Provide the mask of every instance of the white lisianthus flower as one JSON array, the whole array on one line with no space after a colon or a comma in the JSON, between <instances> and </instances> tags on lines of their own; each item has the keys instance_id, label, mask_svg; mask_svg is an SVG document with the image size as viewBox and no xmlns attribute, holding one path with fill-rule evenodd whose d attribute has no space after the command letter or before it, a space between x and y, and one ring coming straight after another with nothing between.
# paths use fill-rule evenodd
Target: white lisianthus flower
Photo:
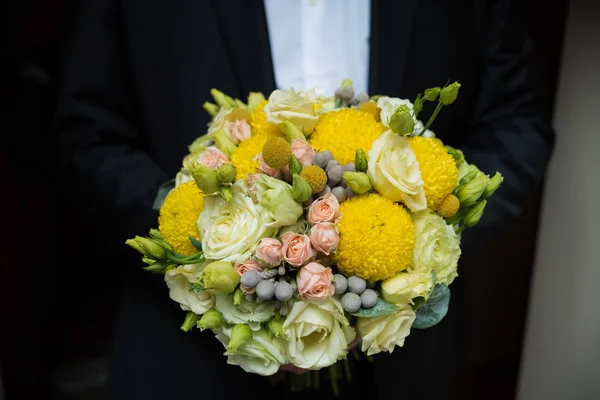
<instances>
[{"instance_id":1,"label":"white lisianthus flower","mask_svg":"<svg viewBox=\"0 0 600 400\"><path fill-rule=\"evenodd\" d=\"M273 222L269 223L268 226L273 227L280 227L295 224L304 211L302 205L295 201L292 194L292 187L287 183L279 179L274 178L264 174L260 174L258 178L254 182L252 186L251 194L256 200L268 213Z\"/></svg>"},{"instance_id":2,"label":"white lisianthus flower","mask_svg":"<svg viewBox=\"0 0 600 400\"><path fill-rule=\"evenodd\" d=\"M176 175L175 182L175 187L177 187L186 182L194 180L194 179L190 171L186 169L182 168Z\"/></svg>"},{"instance_id":3,"label":"white lisianthus flower","mask_svg":"<svg viewBox=\"0 0 600 400\"><path fill-rule=\"evenodd\" d=\"M232 199L227 201L218 196L209 196L204 198L204 207L198 218L197 225L202 241L202 246L206 259L225 261L234 263L246 261L252 253L260 239L274 235L277 229L267 226L272 223L271 214L264 209L260 204L255 204L248 194L244 183L240 181L232 185Z\"/></svg>"},{"instance_id":4,"label":"white lisianthus flower","mask_svg":"<svg viewBox=\"0 0 600 400\"><path fill-rule=\"evenodd\" d=\"M449 286L457 276L457 265L461 254L460 239L454 230L452 226L448 225L442 217L437 214L425 211L412 215L412 219L415 227L416 239L413 264L416 269L426 268L425 269L433 268L436 274L437 279L437 283L443 283Z\"/></svg>"},{"instance_id":5,"label":"white lisianthus flower","mask_svg":"<svg viewBox=\"0 0 600 400\"><path fill-rule=\"evenodd\" d=\"M424 191L424 184L418 162L415 155L406 138L395 134L390 130L383 133L373 144L368 154L369 158L367 173L375 190L383 196L396 202L402 202L413 212L427 209L427 204Z\"/></svg>"},{"instance_id":6,"label":"white lisianthus flower","mask_svg":"<svg viewBox=\"0 0 600 400\"><path fill-rule=\"evenodd\" d=\"M287 363L284 352L284 341L275 337L271 337L265 329L261 329L252 333L252 339L241 346L233 352L226 352L228 364L240 366L244 371L264 376L270 376L274 374L278 371L280 366ZM216 337L227 349L232 329L222 329Z\"/></svg>"},{"instance_id":7,"label":"white lisianthus flower","mask_svg":"<svg viewBox=\"0 0 600 400\"><path fill-rule=\"evenodd\" d=\"M302 368L316 370L329 366L346 356L349 343L355 338L355 331L349 324L339 301L331 297L324 301L316 302L299 301L295 303L282 326L282 331L288 342L287 353L293 365Z\"/></svg>"},{"instance_id":8,"label":"white lisianthus flower","mask_svg":"<svg viewBox=\"0 0 600 400\"><path fill-rule=\"evenodd\" d=\"M403 346L406 338L410 333L410 329L416 317L416 313L410 305L402 305L395 313L383 315L375 317L359 317L357 323L357 330L362 339L362 345L361 350L369 355L373 355L383 351L392 353L395 346Z\"/></svg>"},{"instance_id":9,"label":"white lisianthus flower","mask_svg":"<svg viewBox=\"0 0 600 400\"><path fill-rule=\"evenodd\" d=\"M268 302L260 303L253 301L242 300L239 305L235 305L233 301L233 295L216 294L215 309L221 313L224 320L229 324L245 324L249 325L251 330L255 331L260 329L260 324L268 321L273 318L275 311L275 307L273 302Z\"/></svg>"},{"instance_id":10,"label":"white lisianthus flower","mask_svg":"<svg viewBox=\"0 0 600 400\"><path fill-rule=\"evenodd\" d=\"M431 291L434 285L431 269L424 268L422 269L413 269L401 272L390 278L382 282L381 289L383 299L392 304L399 305L414 304L413 299L417 297L422 297L426 299Z\"/></svg>"},{"instance_id":11,"label":"white lisianthus flower","mask_svg":"<svg viewBox=\"0 0 600 400\"><path fill-rule=\"evenodd\" d=\"M267 118L267 122L273 123L278 125L287 120L306 135L310 134L318 122L319 118L315 109L317 104L321 104L314 90L299 92L292 89L288 90L276 90L270 95L268 104L264 107Z\"/></svg>"},{"instance_id":12,"label":"white lisianthus flower","mask_svg":"<svg viewBox=\"0 0 600 400\"><path fill-rule=\"evenodd\" d=\"M411 115L413 112L413 103L406 99L402 99L384 96L378 98L377 103L378 108L380 108L380 118L381 122L384 126L389 128L390 119L396 110L400 105L406 105L411 111ZM419 120L415 118L415 124L413 132L413 135L422 131L424 127L423 123Z\"/></svg>"},{"instance_id":13,"label":"white lisianthus flower","mask_svg":"<svg viewBox=\"0 0 600 400\"><path fill-rule=\"evenodd\" d=\"M215 303L215 292L211 290L191 290L191 285L196 282L201 274L202 270L209 262L191 265L182 265L176 268L170 270L165 273L165 281L169 289L169 295L171 299L180 304L181 309L187 311L191 311L196 314L200 315L212 308Z\"/></svg>"},{"instance_id":14,"label":"white lisianthus flower","mask_svg":"<svg viewBox=\"0 0 600 400\"><path fill-rule=\"evenodd\" d=\"M207 132L209 135L222 129L226 129L228 122L227 117L233 109L229 109L221 107L218 112L212 120L209 125L208 131Z\"/></svg>"}]
</instances>

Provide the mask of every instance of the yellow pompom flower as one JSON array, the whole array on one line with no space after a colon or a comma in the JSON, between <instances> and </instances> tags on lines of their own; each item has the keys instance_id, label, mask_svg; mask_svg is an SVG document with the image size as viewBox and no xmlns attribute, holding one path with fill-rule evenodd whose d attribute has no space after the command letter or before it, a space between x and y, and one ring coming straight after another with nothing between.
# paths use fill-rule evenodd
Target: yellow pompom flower
<instances>
[{"instance_id":1,"label":"yellow pompom flower","mask_svg":"<svg viewBox=\"0 0 600 400\"><path fill-rule=\"evenodd\" d=\"M381 111L377 106L376 102L372 101L368 101L364 103L359 107L360 110L369 114L373 116L376 121L379 122L380 120L380 111Z\"/></svg>"},{"instance_id":2,"label":"yellow pompom flower","mask_svg":"<svg viewBox=\"0 0 600 400\"><path fill-rule=\"evenodd\" d=\"M424 190L428 207L433 210L437 210L442 201L450 194L454 191L458 183L458 176L459 172L454 159L449 153L441 141L436 138L413 137L409 139L410 145L418 161L424 183Z\"/></svg>"},{"instance_id":3,"label":"yellow pompom flower","mask_svg":"<svg viewBox=\"0 0 600 400\"><path fill-rule=\"evenodd\" d=\"M332 111L322 116L316 126L310 137L309 142L316 151L324 151L329 150L337 161L342 165L355 161L354 160L356 149L363 149L366 153L370 149L372 144L384 131L383 125L377 122L371 114L355 109L349 109L345 108L337 111Z\"/></svg>"},{"instance_id":4,"label":"yellow pompom flower","mask_svg":"<svg viewBox=\"0 0 600 400\"><path fill-rule=\"evenodd\" d=\"M377 194L371 194L352 198L342 203L340 207L341 219L338 224L340 235L340 239L335 258L339 270L347 276L356 275L372 282L389 278L406 269L412 261L415 244L415 229L410 216L404 207Z\"/></svg>"},{"instance_id":5,"label":"yellow pompom flower","mask_svg":"<svg viewBox=\"0 0 600 400\"><path fill-rule=\"evenodd\" d=\"M159 225L159 230L164 240L172 246L177 253L184 255L192 255L199 251L190 243L189 235L200 242L201 240L196 224L199 215L203 208L204 196L200 191L194 181L189 181L180 185L168 194L160 210L158 221Z\"/></svg>"},{"instance_id":6,"label":"yellow pompom flower","mask_svg":"<svg viewBox=\"0 0 600 400\"><path fill-rule=\"evenodd\" d=\"M266 164L272 168L278 168L278 169L286 167L289 163L292 153L290 144L284 139L279 137L272 137L268 139L263 147L262 152L263 158Z\"/></svg>"},{"instance_id":7,"label":"yellow pompom flower","mask_svg":"<svg viewBox=\"0 0 600 400\"><path fill-rule=\"evenodd\" d=\"M252 135L250 139L241 142L236 150L230 158L231 161L236 168L236 180L246 179L247 175L259 172L259 162L255 159L257 155L261 153L264 145L270 137L286 137L279 130L275 124L267 123L264 108L268 100L262 100L250 115L250 122L252 129Z\"/></svg>"},{"instance_id":8,"label":"yellow pompom flower","mask_svg":"<svg viewBox=\"0 0 600 400\"><path fill-rule=\"evenodd\" d=\"M442 217L447 218L453 217L458 211L460 207L460 202L458 198L453 194L449 194L439 205L437 211Z\"/></svg>"},{"instance_id":9,"label":"yellow pompom flower","mask_svg":"<svg viewBox=\"0 0 600 400\"><path fill-rule=\"evenodd\" d=\"M327 182L327 175L323 169L315 165L309 165L300 172L300 176L306 180L310 186L313 194L321 192L324 188Z\"/></svg>"}]
</instances>

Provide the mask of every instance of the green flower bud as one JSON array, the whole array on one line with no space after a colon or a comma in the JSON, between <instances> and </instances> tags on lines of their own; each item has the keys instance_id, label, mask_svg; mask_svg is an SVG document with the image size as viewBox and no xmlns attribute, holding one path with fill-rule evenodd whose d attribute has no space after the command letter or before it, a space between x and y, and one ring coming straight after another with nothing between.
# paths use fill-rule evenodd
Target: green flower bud
<instances>
[{"instance_id":1,"label":"green flower bud","mask_svg":"<svg viewBox=\"0 0 600 400\"><path fill-rule=\"evenodd\" d=\"M489 180L484 174L480 172L477 176L468 183L463 186L457 191L456 195L461 203L461 207L469 207L477 202L481 197L489 184Z\"/></svg>"},{"instance_id":2,"label":"green flower bud","mask_svg":"<svg viewBox=\"0 0 600 400\"><path fill-rule=\"evenodd\" d=\"M413 106L413 110L415 119L417 118L418 114L422 111L423 107L423 102L421 96L421 94L418 94L418 95L414 102Z\"/></svg>"},{"instance_id":3,"label":"green flower bud","mask_svg":"<svg viewBox=\"0 0 600 400\"><path fill-rule=\"evenodd\" d=\"M470 207L466 212L463 218L462 222L465 227L470 228L476 225L479 221L482 215L488 200L483 200Z\"/></svg>"},{"instance_id":4,"label":"green flower bud","mask_svg":"<svg viewBox=\"0 0 600 400\"><path fill-rule=\"evenodd\" d=\"M258 105L258 104L262 102L265 98L263 94L258 92L250 92L248 98L247 103L248 103L247 107L247 111L251 114Z\"/></svg>"},{"instance_id":5,"label":"green flower bud","mask_svg":"<svg viewBox=\"0 0 600 400\"><path fill-rule=\"evenodd\" d=\"M435 101L438 97L440 93L441 90L440 87L435 87L433 88L429 88L425 90L424 98L429 101L431 102Z\"/></svg>"},{"instance_id":6,"label":"green flower bud","mask_svg":"<svg viewBox=\"0 0 600 400\"><path fill-rule=\"evenodd\" d=\"M461 84L457 82L451 84L442 88L439 94L439 100L443 105L447 106L451 104L456 100Z\"/></svg>"},{"instance_id":7,"label":"green flower bud","mask_svg":"<svg viewBox=\"0 0 600 400\"><path fill-rule=\"evenodd\" d=\"M236 306L240 304L245 297L245 295L241 289L239 288L237 288L234 293L233 296L233 304L236 305Z\"/></svg>"},{"instance_id":8,"label":"green flower bud","mask_svg":"<svg viewBox=\"0 0 600 400\"><path fill-rule=\"evenodd\" d=\"M293 155L290 158L289 166L289 170L292 175L297 174L299 174L302 170L302 166L299 160Z\"/></svg>"},{"instance_id":9,"label":"green flower bud","mask_svg":"<svg viewBox=\"0 0 600 400\"><path fill-rule=\"evenodd\" d=\"M190 311L191 312L188 312L183 323L180 327L182 331L187 332L195 326L199 318L200 317L196 314Z\"/></svg>"},{"instance_id":10,"label":"green flower bud","mask_svg":"<svg viewBox=\"0 0 600 400\"><path fill-rule=\"evenodd\" d=\"M237 147L226 132L222 129L215 132L210 135L210 138L215 141L216 146L230 157L237 149Z\"/></svg>"},{"instance_id":11,"label":"green flower bud","mask_svg":"<svg viewBox=\"0 0 600 400\"><path fill-rule=\"evenodd\" d=\"M218 112L220 108L219 106L213 103L207 102L206 101L203 105L203 107L210 115L210 116L214 118Z\"/></svg>"},{"instance_id":12,"label":"green flower bud","mask_svg":"<svg viewBox=\"0 0 600 400\"><path fill-rule=\"evenodd\" d=\"M462 164L466 162L465 159L464 155L462 151L446 145L447 152L453 157L455 161L458 168L460 168Z\"/></svg>"},{"instance_id":13,"label":"green flower bud","mask_svg":"<svg viewBox=\"0 0 600 400\"><path fill-rule=\"evenodd\" d=\"M210 139L209 135L203 135L194 140L194 142L188 146L188 149L190 153L195 153L204 151L207 147L203 144Z\"/></svg>"},{"instance_id":14,"label":"green flower bud","mask_svg":"<svg viewBox=\"0 0 600 400\"><path fill-rule=\"evenodd\" d=\"M213 262L207 265L203 270L199 279L201 284L207 289L213 289L221 293L226 294L232 293L236 288L240 281L240 277L230 262L225 262L220 261L216 262Z\"/></svg>"},{"instance_id":15,"label":"green flower bud","mask_svg":"<svg viewBox=\"0 0 600 400\"><path fill-rule=\"evenodd\" d=\"M211 89L211 91L210 92L214 99L217 104L218 105L227 109L234 108L236 105L235 101L230 97L228 96L216 89Z\"/></svg>"},{"instance_id":16,"label":"green flower bud","mask_svg":"<svg viewBox=\"0 0 600 400\"><path fill-rule=\"evenodd\" d=\"M312 188L308 182L298 174L293 174L292 192L292 196L295 201L299 203L303 203L308 200L312 192Z\"/></svg>"},{"instance_id":17,"label":"green flower bud","mask_svg":"<svg viewBox=\"0 0 600 400\"><path fill-rule=\"evenodd\" d=\"M368 168L368 163L367 158L365 152L361 149L357 149L355 155L355 167L356 171L363 172L365 172Z\"/></svg>"},{"instance_id":18,"label":"green flower bud","mask_svg":"<svg viewBox=\"0 0 600 400\"><path fill-rule=\"evenodd\" d=\"M190 171L199 189L204 193L209 195L218 192L221 187L221 183L218 178L217 173L218 172L197 162L190 165Z\"/></svg>"},{"instance_id":19,"label":"green flower bud","mask_svg":"<svg viewBox=\"0 0 600 400\"><path fill-rule=\"evenodd\" d=\"M217 176L219 181L222 182L232 182L235 180L236 174L236 167L231 164L222 164L217 170Z\"/></svg>"},{"instance_id":20,"label":"green flower bud","mask_svg":"<svg viewBox=\"0 0 600 400\"><path fill-rule=\"evenodd\" d=\"M245 103L244 103L240 100L236 98L234 101L235 103L235 107L244 110L246 110L247 107Z\"/></svg>"},{"instance_id":21,"label":"green flower bud","mask_svg":"<svg viewBox=\"0 0 600 400\"><path fill-rule=\"evenodd\" d=\"M161 240L163 239L162 235L159 230L155 229L150 229L149 234L152 238L159 240Z\"/></svg>"},{"instance_id":22,"label":"green flower bud","mask_svg":"<svg viewBox=\"0 0 600 400\"><path fill-rule=\"evenodd\" d=\"M207 329L214 330L218 328L222 325L222 314L215 309L209 309L203 314L201 318L197 323L197 327L202 331Z\"/></svg>"},{"instance_id":23,"label":"green flower bud","mask_svg":"<svg viewBox=\"0 0 600 400\"><path fill-rule=\"evenodd\" d=\"M284 321L285 323L285 318L284 318L279 315L278 315L270 320L269 319L268 325L267 323L268 328L275 337L282 337L283 335L282 328Z\"/></svg>"},{"instance_id":24,"label":"green flower bud","mask_svg":"<svg viewBox=\"0 0 600 400\"><path fill-rule=\"evenodd\" d=\"M293 139L297 139L297 138L301 139L305 141L306 139L305 135L293 124L289 121L285 121L278 125L278 126L281 132L285 134L288 141L289 142L291 143Z\"/></svg>"},{"instance_id":25,"label":"green flower bud","mask_svg":"<svg viewBox=\"0 0 600 400\"><path fill-rule=\"evenodd\" d=\"M348 87L352 87L353 85L353 81L350 79L344 79L341 84L340 87L341 88Z\"/></svg>"},{"instance_id":26,"label":"green flower bud","mask_svg":"<svg viewBox=\"0 0 600 400\"><path fill-rule=\"evenodd\" d=\"M482 174L482 173L475 165L471 164L464 170L463 174L462 176L459 170L459 189L468 183L480 174Z\"/></svg>"},{"instance_id":27,"label":"green flower bud","mask_svg":"<svg viewBox=\"0 0 600 400\"><path fill-rule=\"evenodd\" d=\"M220 197L226 201L230 201L233 197L233 193L232 188L231 186L221 186L220 190L219 188L219 193Z\"/></svg>"},{"instance_id":28,"label":"green flower bud","mask_svg":"<svg viewBox=\"0 0 600 400\"><path fill-rule=\"evenodd\" d=\"M155 263L157 261L151 258L145 257L143 257L142 260L142 262L148 265L151 265Z\"/></svg>"},{"instance_id":29,"label":"green flower bud","mask_svg":"<svg viewBox=\"0 0 600 400\"><path fill-rule=\"evenodd\" d=\"M415 122L409 107L405 105L400 105L392 115L389 121L389 126L394 133L401 135L406 135L412 133L414 130Z\"/></svg>"},{"instance_id":30,"label":"green flower bud","mask_svg":"<svg viewBox=\"0 0 600 400\"><path fill-rule=\"evenodd\" d=\"M153 263L144 268L144 270L150 272L158 274L163 274L167 271L171 269L175 268L179 265L165 260L164 260L160 260L160 261L153 262Z\"/></svg>"},{"instance_id":31,"label":"green flower bud","mask_svg":"<svg viewBox=\"0 0 600 400\"><path fill-rule=\"evenodd\" d=\"M503 181L503 179L502 175L498 172L490 179L489 184L483 194L483 198L486 199L488 198L499 188Z\"/></svg>"},{"instance_id":32,"label":"green flower bud","mask_svg":"<svg viewBox=\"0 0 600 400\"><path fill-rule=\"evenodd\" d=\"M133 239L128 239L125 243L139 252L142 253L145 257L153 259L158 260L164 259L166 255L166 251L164 247L157 240L138 236Z\"/></svg>"},{"instance_id":33,"label":"green flower bud","mask_svg":"<svg viewBox=\"0 0 600 400\"><path fill-rule=\"evenodd\" d=\"M373 187L367 174L362 172L346 172L343 174L343 178L348 186L356 193L360 195L373 191Z\"/></svg>"},{"instance_id":34,"label":"green flower bud","mask_svg":"<svg viewBox=\"0 0 600 400\"><path fill-rule=\"evenodd\" d=\"M228 352L232 353L236 351L239 347L248 342L252 339L252 333L249 326L245 324L238 324L233 327L230 335L228 347L227 346Z\"/></svg>"}]
</instances>

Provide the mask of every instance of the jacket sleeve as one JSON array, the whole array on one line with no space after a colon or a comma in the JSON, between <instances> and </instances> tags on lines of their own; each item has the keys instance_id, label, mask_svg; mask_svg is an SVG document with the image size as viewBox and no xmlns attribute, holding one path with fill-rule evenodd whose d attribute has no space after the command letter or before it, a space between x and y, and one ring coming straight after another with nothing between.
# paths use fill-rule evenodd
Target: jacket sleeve
<instances>
[{"instance_id":1,"label":"jacket sleeve","mask_svg":"<svg viewBox=\"0 0 600 400\"><path fill-rule=\"evenodd\" d=\"M125 247L123 243L125 239L137 234L148 234L148 229L156 225L156 212L152 211L152 203L158 187L167 179L164 172L144 149L144 145L136 112L116 2L112 0L87 0L79 2L73 14L71 29L66 38L61 59L61 73L55 123L57 138L57 159L59 182L65 196L72 198L77 209L85 219L90 219L92 228L101 230L103 245Z\"/></svg>"},{"instance_id":2,"label":"jacket sleeve","mask_svg":"<svg viewBox=\"0 0 600 400\"><path fill-rule=\"evenodd\" d=\"M536 84L533 72L532 47L525 24L519 18L520 14L512 1L490 1L482 24L485 34L482 49L482 70L479 94L474 113L472 132L462 147L468 162L475 164L486 173L493 174L498 171L505 177L501 187L489 200L482 218L476 227L466 231L463 238L466 249L480 244L523 213L527 198L531 196L535 187L542 181L554 143L554 135L536 92Z\"/></svg>"}]
</instances>

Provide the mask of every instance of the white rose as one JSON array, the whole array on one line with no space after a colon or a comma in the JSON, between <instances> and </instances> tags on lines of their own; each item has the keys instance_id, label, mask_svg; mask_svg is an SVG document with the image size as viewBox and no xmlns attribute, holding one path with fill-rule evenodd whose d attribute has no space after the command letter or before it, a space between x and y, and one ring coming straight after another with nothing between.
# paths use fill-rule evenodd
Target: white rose
<instances>
[{"instance_id":1,"label":"white rose","mask_svg":"<svg viewBox=\"0 0 600 400\"><path fill-rule=\"evenodd\" d=\"M383 351L392 353L395 346L403 346L406 338L410 333L410 329L416 317L416 314L410 305L402 305L395 313L374 317L359 317L357 323L357 330L362 339L362 346L361 350L369 355L377 354Z\"/></svg>"},{"instance_id":2,"label":"white rose","mask_svg":"<svg viewBox=\"0 0 600 400\"><path fill-rule=\"evenodd\" d=\"M433 287L433 282L431 269L415 269L401 272L390 278L382 282L381 287L382 296L387 302L398 305L413 304L413 298L420 297L427 298Z\"/></svg>"},{"instance_id":3,"label":"white rose","mask_svg":"<svg viewBox=\"0 0 600 400\"><path fill-rule=\"evenodd\" d=\"M165 273L165 281L169 289L169 294L171 299L180 304L181 309L193 312L200 315L212 308L215 302L215 292L211 290L191 290L191 285L197 281L204 267L208 262L200 264L188 265L182 265L176 268L170 270Z\"/></svg>"},{"instance_id":4,"label":"white rose","mask_svg":"<svg viewBox=\"0 0 600 400\"><path fill-rule=\"evenodd\" d=\"M234 263L246 261L252 253L261 238L272 236L276 233L276 228L267 226L274 221L269 218L270 214L262 206L255 204L248 195L244 183L240 181L232 185L233 198L228 202L219 196L209 196L204 198L204 207L198 218L197 225L202 241L202 246L206 259L225 261Z\"/></svg>"},{"instance_id":5,"label":"white rose","mask_svg":"<svg viewBox=\"0 0 600 400\"><path fill-rule=\"evenodd\" d=\"M315 104L321 104L314 90L303 92L297 92L292 89L288 90L276 90L270 95L268 104L265 107L265 112L267 117L267 121L276 124L280 124L286 121L290 122L306 135L309 135L313 130L319 119L315 110Z\"/></svg>"},{"instance_id":6,"label":"white rose","mask_svg":"<svg viewBox=\"0 0 600 400\"><path fill-rule=\"evenodd\" d=\"M218 112L212 120L209 125L208 134L211 134L218 131L222 129L226 129L228 122L227 117L233 109L228 109L221 107Z\"/></svg>"},{"instance_id":7,"label":"white rose","mask_svg":"<svg viewBox=\"0 0 600 400\"><path fill-rule=\"evenodd\" d=\"M219 294L216 295L215 309L221 313L224 320L229 324L246 324L250 326L251 330L255 331L260 329L260 324L269 321L275 315L275 307L273 302L269 302L259 303L255 301L250 301L244 300L238 305L233 304L233 295Z\"/></svg>"},{"instance_id":8,"label":"white rose","mask_svg":"<svg viewBox=\"0 0 600 400\"><path fill-rule=\"evenodd\" d=\"M238 365L245 371L249 373L253 373L264 376L270 376L274 374L278 371L280 366L287 363L284 355L282 339L272 338L265 329L261 329L252 333L252 339L248 342L241 345L234 353L225 353L228 356L227 363L231 365ZM216 337L227 348L232 328L223 329Z\"/></svg>"},{"instance_id":9,"label":"white rose","mask_svg":"<svg viewBox=\"0 0 600 400\"><path fill-rule=\"evenodd\" d=\"M300 301L295 303L287 317L282 327L283 334L288 341L288 355L293 365L301 368L317 370L331 365L346 356L349 343L355 338L355 331L349 324L339 301L333 298L319 302L310 302Z\"/></svg>"},{"instance_id":10,"label":"white rose","mask_svg":"<svg viewBox=\"0 0 600 400\"><path fill-rule=\"evenodd\" d=\"M413 103L406 99L402 99L383 96L377 100L377 105L380 110L380 115L381 123L385 126L389 128L390 119L396 110L400 105L406 105L411 111L413 114ZM415 126L413 132L415 134L422 131L424 127L423 123L419 120L415 118Z\"/></svg>"},{"instance_id":11,"label":"white rose","mask_svg":"<svg viewBox=\"0 0 600 400\"><path fill-rule=\"evenodd\" d=\"M426 268L433 268L436 274L437 283L444 283L449 286L457 275L457 265L461 254L460 241L459 237L451 226L447 224L443 218L437 214L424 211L411 216L415 227L416 239L413 262L416 269Z\"/></svg>"},{"instance_id":12,"label":"white rose","mask_svg":"<svg viewBox=\"0 0 600 400\"><path fill-rule=\"evenodd\" d=\"M373 144L368 154L368 175L375 190L383 196L397 202L402 202L413 212L426 209L427 203L424 192L423 181L417 159L406 138L395 134L390 130L382 134Z\"/></svg>"}]
</instances>

